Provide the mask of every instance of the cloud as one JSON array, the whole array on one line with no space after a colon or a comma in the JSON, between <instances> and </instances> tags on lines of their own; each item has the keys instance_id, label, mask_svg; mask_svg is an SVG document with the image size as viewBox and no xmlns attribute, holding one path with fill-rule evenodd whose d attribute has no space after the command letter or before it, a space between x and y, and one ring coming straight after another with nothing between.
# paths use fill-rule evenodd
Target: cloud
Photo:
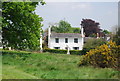
<instances>
[{"instance_id":1,"label":"cloud","mask_svg":"<svg viewBox=\"0 0 120 81\"><path fill-rule=\"evenodd\" d=\"M71 6L71 8L73 11L77 11L80 10L78 11L82 13L80 14L85 13L87 14L90 13L88 14L92 13L93 9L93 8L92 4L91 4L87 2L82 3L80 2L81 3L76 3Z\"/></svg>"},{"instance_id":2,"label":"cloud","mask_svg":"<svg viewBox=\"0 0 120 81\"><path fill-rule=\"evenodd\" d=\"M91 7L92 6L88 3L79 3L81 4L72 5L72 9L80 8L81 9L90 9Z\"/></svg>"}]
</instances>

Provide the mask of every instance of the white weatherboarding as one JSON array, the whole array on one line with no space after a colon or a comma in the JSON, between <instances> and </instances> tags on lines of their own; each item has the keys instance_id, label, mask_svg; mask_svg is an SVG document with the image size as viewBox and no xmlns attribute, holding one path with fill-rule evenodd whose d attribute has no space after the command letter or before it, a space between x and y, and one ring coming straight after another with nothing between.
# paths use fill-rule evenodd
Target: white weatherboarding
<instances>
[{"instance_id":1,"label":"white weatherboarding","mask_svg":"<svg viewBox=\"0 0 120 81\"><path fill-rule=\"evenodd\" d=\"M51 31L51 27L49 27L48 30L48 48L53 49L62 49L66 50L64 49L75 50L82 50L83 48L84 40L83 27L81 27L81 34L79 33L52 33Z\"/></svg>"}]
</instances>

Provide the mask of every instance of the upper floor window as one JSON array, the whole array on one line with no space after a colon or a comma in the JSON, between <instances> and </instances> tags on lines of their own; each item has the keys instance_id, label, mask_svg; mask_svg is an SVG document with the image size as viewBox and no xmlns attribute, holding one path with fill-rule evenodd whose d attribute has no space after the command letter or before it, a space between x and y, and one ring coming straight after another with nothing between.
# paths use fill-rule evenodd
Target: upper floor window
<instances>
[{"instance_id":1,"label":"upper floor window","mask_svg":"<svg viewBox=\"0 0 120 81\"><path fill-rule=\"evenodd\" d=\"M59 38L55 38L55 43L59 43Z\"/></svg>"},{"instance_id":2,"label":"upper floor window","mask_svg":"<svg viewBox=\"0 0 120 81\"><path fill-rule=\"evenodd\" d=\"M65 38L65 43L68 43L68 38Z\"/></svg>"},{"instance_id":3,"label":"upper floor window","mask_svg":"<svg viewBox=\"0 0 120 81\"><path fill-rule=\"evenodd\" d=\"M74 43L78 43L78 38L74 38Z\"/></svg>"}]
</instances>

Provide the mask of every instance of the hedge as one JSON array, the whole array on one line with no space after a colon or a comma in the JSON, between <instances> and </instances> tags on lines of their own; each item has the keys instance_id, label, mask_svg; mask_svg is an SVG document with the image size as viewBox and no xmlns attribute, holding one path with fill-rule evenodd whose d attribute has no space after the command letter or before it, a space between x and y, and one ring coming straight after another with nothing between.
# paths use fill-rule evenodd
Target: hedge
<instances>
[{"instance_id":1,"label":"hedge","mask_svg":"<svg viewBox=\"0 0 120 81\"><path fill-rule=\"evenodd\" d=\"M42 50L44 51L43 52L55 53L62 54L67 54L67 50L56 49L52 49L46 48ZM83 55L83 51L81 50L70 50L70 54L73 55Z\"/></svg>"},{"instance_id":2,"label":"hedge","mask_svg":"<svg viewBox=\"0 0 120 81\"><path fill-rule=\"evenodd\" d=\"M10 55L14 54L12 55L17 54L21 56L22 54L22 56L25 55L31 54L32 52L23 51L19 51L13 50L15 51L9 50L0 50L0 51L2 54L3 55L12 54ZM52 49L46 48L47 49L43 49L43 52L55 53L62 54L67 54L67 50L56 49ZM84 54L84 50L70 50L70 54L73 55L83 55Z\"/></svg>"},{"instance_id":3,"label":"hedge","mask_svg":"<svg viewBox=\"0 0 120 81\"><path fill-rule=\"evenodd\" d=\"M31 54L31 52L21 51L17 51L13 50L15 51L9 50L0 50L0 51L2 54L3 55L11 54L12 55L16 54L21 56Z\"/></svg>"}]
</instances>

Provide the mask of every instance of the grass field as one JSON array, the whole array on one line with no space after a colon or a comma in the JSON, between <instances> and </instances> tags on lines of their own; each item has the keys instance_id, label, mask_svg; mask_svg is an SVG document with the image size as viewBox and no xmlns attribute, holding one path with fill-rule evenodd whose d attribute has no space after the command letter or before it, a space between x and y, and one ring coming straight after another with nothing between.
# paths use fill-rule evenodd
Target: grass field
<instances>
[{"instance_id":1,"label":"grass field","mask_svg":"<svg viewBox=\"0 0 120 81\"><path fill-rule=\"evenodd\" d=\"M90 66L86 66L78 67L78 64L80 60L81 58L82 60L82 56L73 55L59 54L41 53L33 53L31 54L22 55L16 54L12 55L8 54L4 54L3 57L2 64L3 62L2 72L3 70L2 77L4 79L117 79L118 77L117 75L118 71L116 71L110 68L95 68Z\"/></svg>"}]
</instances>

